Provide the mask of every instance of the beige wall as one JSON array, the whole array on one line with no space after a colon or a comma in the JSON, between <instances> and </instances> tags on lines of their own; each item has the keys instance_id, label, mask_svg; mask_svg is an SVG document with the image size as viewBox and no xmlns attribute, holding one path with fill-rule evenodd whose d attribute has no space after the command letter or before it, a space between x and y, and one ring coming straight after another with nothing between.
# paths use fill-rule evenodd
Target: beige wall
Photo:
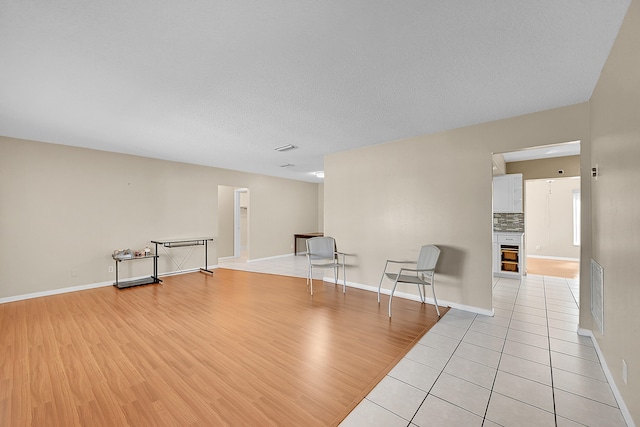
<instances>
[{"instance_id":1,"label":"beige wall","mask_svg":"<svg viewBox=\"0 0 640 427\"><path fill-rule=\"evenodd\" d=\"M543 179L525 181L525 247L526 254L543 257L555 257L580 259L580 247L573 244L573 192L580 189L580 180L576 178L560 178L551 180Z\"/></svg>"},{"instance_id":2,"label":"beige wall","mask_svg":"<svg viewBox=\"0 0 640 427\"><path fill-rule=\"evenodd\" d=\"M524 180L532 179L553 178L575 177L580 176L580 156L565 156L561 157L524 161L512 162L506 163L506 169L508 174L522 173ZM558 173L559 170L564 170L562 174Z\"/></svg>"},{"instance_id":3,"label":"beige wall","mask_svg":"<svg viewBox=\"0 0 640 427\"><path fill-rule=\"evenodd\" d=\"M335 237L341 250L356 254L348 271L348 280L358 284L377 287L385 260L389 258L416 258L421 245L431 242L442 247L437 289L439 300L491 311L492 183L492 153L512 151L523 148L577 140L588 141L588 103L572 106L454 130L330 155L325 158L325 232ZM410 287L398 290L417 293Z\"/></svg>"},{"instance_id":4,"label":"beige wall","mask_svg":"<svg viewBox=\"0 0 640 427\"><path fill-rule=\"evenodd\" d=\"M572 220L567 219L566 214L555 215L555 223L548 226L542 223L547 219L546 205L547 201L544 195L539 194L531 196L528 194L529 186L525 184L524 188L525 216L525 250L528 255L551 256L574 258L580 258L580 248L572 245L568 239L572 236ZM581 156L564 156L560 157L506 163L507 173L521 173L525 181L550 178L563 180L569 177L579 177L581 170ZM568 200L552 197L556 203ZM537 251L535 246L542 246L543 250ZM588 146L588 141L584 141L581 147ZM575 182L576 188L580 188L580 182ZM589 211L584 214L590 217ZM552 229L556 231L549 235ZM588 166L586 159L583 163ZM564 171L560 175L559 170ZM537 217L531 217L532 213ZM568 197L572 197L569 193Z\"/></svg>"},{"instance_id":5,"label":"beige wall","mask_svg":"<svg viewBox=\"0 0 640 427\"><path fill-rule=\"evenodd\" d=\"M598 164L600 171L597 181L592 179L592 202L593 258L604 267L604 336L595 331L600 346L617 385L635 421L640 421L640 343L636 335L640 327L638 312L640 305L640 264L637 259L640 252L640 12L640 2L633 0L591 99L591 111L592 165ZM622 359L627 361L629 374L628 385L622 381ZM581 295L582 307L589 307L589 298ZM591 317L589 310L582 310L580 319Z\"/></svg>"},{"instance_id":6,"label":"beige wall","mask_svg":"<svg viewBox=\"0 0 640 427\"><path fill-rule=\"evenodd\" d=\"M0 298L77 286L113 281L114 275L106 270L114 264L110 255L115 248L142 248L153 239L208 236L218 237L218 185L245 187L251 190L251 258L261 258L292 253L292 234L316 228L318 221L318 188L316 184L213 168L51 144L0 137L0 259L6 260L0 270ZM139 276L151 274L151 260L137 260L121 263L123 276ZM197 268L204 264L201 248L195 248L182 268ZM173 271L174 267L169 257L163 255L160 259L160 272ZM210 250L209 265L217 264L218 251L215 246ZM173 251L178 261L187 253L185 249Z\"/></svg>"}]
</instances>

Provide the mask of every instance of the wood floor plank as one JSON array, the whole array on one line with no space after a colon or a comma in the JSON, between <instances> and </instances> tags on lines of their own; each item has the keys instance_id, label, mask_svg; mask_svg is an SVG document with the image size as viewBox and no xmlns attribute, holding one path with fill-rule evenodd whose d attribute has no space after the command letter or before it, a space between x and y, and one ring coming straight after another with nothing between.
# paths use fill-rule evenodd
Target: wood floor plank
<instances>
[{"instance_id":1,"label":"wood floor plank","mask_svg":"<svg viewBox=\"0 0 640 427\"><path fill-rule=\"evenodd\" d=\"M320 426L337 425L438 319L434 307L399 298L394 301L394 318L388 319L385 299L378 305L375 293L350 288L344 295L340 286L318 282L311 297L304 279L292 277L219 269L212 275L195 273L166 277L164 283L120 290L108 287L0 305L0 386L0 425L71 426L203 425Z\"/></svg>"},{"instance_id":2,"label":"wood floor plank","mask_svg":"<svg viewBox=\"0 0 640 427\"><path fill-rule=\"evenodd\" d=\"M551 276L572 279L579 279L580 261L557 260L553 259L537 258L527 257L527 273L530 274Z\"/></svg>"}]
</instances>

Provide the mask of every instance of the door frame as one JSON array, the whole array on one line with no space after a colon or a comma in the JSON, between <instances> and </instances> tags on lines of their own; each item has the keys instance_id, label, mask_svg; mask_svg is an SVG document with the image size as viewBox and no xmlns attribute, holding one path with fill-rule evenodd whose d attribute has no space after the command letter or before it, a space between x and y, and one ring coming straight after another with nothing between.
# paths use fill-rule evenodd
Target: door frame
<instances>
[{"instance_id":1,"label":"door frame","mask_svg":"<svg viewBox=\"0 0 640 427\"><path fill-rule=\"evenodd\" d=\"M234 190L234 257L239 258L241 253L241 221L240 214L241 210L240 203L241 197L241 193L246 193L248 197L248 188L238 188ZM247 246L248 244L248 235L247 237ZM248 234L248 228L247 231Z\"/></svg>"}]
</instances>

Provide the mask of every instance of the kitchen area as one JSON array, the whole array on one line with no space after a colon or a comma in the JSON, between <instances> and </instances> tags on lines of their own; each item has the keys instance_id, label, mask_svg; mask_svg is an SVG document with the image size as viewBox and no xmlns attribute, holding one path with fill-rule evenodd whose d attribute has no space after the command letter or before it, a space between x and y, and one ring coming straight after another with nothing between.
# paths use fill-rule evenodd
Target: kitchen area
<instances>
[{"instance_id":1,"label":"kitchen area","mask_svg":"<svg viewBox=\"0 0 640 427\"><path fill-rule=\"evenodd\" d=\"M493 223L492 270L494 276L519 279L528 274L574 277L579 269L580 245L580 141L534 147L509 153L494 153L492 162L493 172L493 192L492 217Z\"/></svg>"},{"instance_id":2,"label":"kitchen area","mask_svg":"<svg viewBox=\"0 0 640 427\"><path fill-rule=\"evenodd\" d=\"M523 208L523 174L504 174L494 176L493 181L493 243L492 247L493 275L497 277L513 278L518 279L526 274L526 258L524 248L525 226Z\"/></svg>"}]
</instances>

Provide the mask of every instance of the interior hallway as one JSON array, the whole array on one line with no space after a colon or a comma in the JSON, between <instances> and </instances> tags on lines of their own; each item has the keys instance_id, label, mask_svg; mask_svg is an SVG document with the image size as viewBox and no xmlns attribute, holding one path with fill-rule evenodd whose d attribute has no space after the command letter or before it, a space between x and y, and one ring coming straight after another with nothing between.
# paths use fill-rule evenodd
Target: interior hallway
<instances>
[{"instance_id":1,"label":"interior hallway","mask_svg":"<svg viewBox=\"0 0 640 427\"><path fill-rule=\"evenodd\" d=\"M491 317L451 309L353 411L340 426L425 426L429 425L500 426L568 426L591 425L627 426L605 376L591 338L577 335L578 311L577 302L578 280L531 274L521 280L495 278L493 293L495 316ZM288 256L269 260L248 263L230 260L220 261L220 267L304 277L306 273L306 258L301 256Z\"/></svg>"}]
</instances>

